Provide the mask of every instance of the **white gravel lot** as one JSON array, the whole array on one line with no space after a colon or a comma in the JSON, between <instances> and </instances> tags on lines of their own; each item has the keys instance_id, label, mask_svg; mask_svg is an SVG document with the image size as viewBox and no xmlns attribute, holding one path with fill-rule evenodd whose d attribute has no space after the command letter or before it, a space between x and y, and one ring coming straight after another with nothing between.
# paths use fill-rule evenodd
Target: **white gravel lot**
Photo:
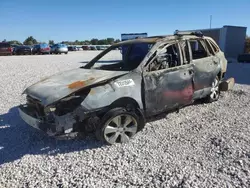
<instances>
[{"instance_id":1,"label":"white gravel lot","mask_svg":"<svg viewBox=\"0 0 250 188\"><path fill-rule=\"evenodd\" d=\"M21 99L20 95L24 88L38 81L42 78L53 74L57 72L82 66L79 62L90 60L97 52L90 52L82 51L69 53L68 55L15 56L10 57L0 56L0 187L138 187L250 187L250 75L250 65L229 64L229 76L234 75L241 85L237 84L233 91L222 93L220 100L211 104L198 104L186 107L177 112L161 115L157 118L152 119L138 135L128 143L109 146L97 141L92 135L83 140L57 141L43 135L24 123L18 115L17 106ZM119 57L119 51L112 54Z\"/></svg>"}]
</instances>

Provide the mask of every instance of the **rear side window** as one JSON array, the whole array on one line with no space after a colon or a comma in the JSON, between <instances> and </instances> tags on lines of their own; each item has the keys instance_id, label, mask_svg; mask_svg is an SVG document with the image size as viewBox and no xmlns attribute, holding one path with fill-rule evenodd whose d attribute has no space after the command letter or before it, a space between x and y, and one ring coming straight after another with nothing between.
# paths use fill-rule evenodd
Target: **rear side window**
<instances>
[{"instance_id":1,"label":"rear side window","mask_svg":"<svg viewBox=\"0 0 250 188\"><path fill-rule=\"evenodd\" d=\"M2 48L6 48L10 47L10 44L8 43L0 43L0 47Z\"/></svg>"},{"instance_id":2,"label":"rear side window","mask_svg":"<svg viewBox=\"0 0 250 188\"><path fill-rule=\"evenodd\" d=\"M206 50L200 40L190 40L189 42L191 47L192 55L193 59L196 60L194 59L199 59L203 58L208 57L208 54Z\"/></svg>"},{"instance_id":3,"label":"rear side window","mask_svg":"<svg viewBox=\"0 0 250 188\"><path fill-rule=\"evenodd\" d=\"M213 55L214 55L214 52L212 48L210 43L206 40L204 40L207 48L210 54Z\"/></svg>"},{"instance_id":4,"label":"rear side window","mask_svg":"<svg viewBox=\"0 0 250 188\"><path fill-rule=\"evenodd\" d=\"M219 52L219 47L218 49L217 45L213 44L215 43L210 40L208 40L212 47L215 53Z\"/></svg>"}]
</instances>

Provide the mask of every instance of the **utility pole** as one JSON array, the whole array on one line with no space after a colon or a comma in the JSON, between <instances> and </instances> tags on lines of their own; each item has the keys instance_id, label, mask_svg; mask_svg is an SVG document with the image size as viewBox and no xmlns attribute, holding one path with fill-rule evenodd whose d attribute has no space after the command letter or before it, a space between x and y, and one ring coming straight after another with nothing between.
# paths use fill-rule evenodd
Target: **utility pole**
<instances>
[{"instance_id":1,"label":"utility pole","mask_svg":"<svg viewBox=\"0 0 250 188\"><path fill-rule=\"evenodd\" d=\"M210 28L211 30L212 22L212 15L210 15Z\"/></svg>"}]
</instances>

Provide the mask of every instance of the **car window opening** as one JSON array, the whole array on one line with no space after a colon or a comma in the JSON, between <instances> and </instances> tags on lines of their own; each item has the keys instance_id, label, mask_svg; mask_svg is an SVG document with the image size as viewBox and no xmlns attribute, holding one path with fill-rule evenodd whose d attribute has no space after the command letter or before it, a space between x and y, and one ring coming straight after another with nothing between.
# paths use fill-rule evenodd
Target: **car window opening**
<instances>
[{"instance_id":1,"label":"car window opening","mask_svg":"<svg viewBox=\"0 0 250 188\"><path fill-rule=\"evenodd\" d=\"M85 66L81 68L89 68L105 70L120 71L130 71L136 69L141 63L145 57L148 53L148 52L153 45L154 44L144 43L134 43L132 44L127 44L116 47L114 48L119 48L120 46L122 50L120 54L115 56L115 59L112 53L112 47L109 49L102 55L96 59L94 59ZM96 64L102 64L99 66L93 66Z\"/></svg>"},{"instance_id":2,"label":"car window opening","mask_svg":"<svg viewBox=\"0 0 250 188\"><path fill-rule=\"evenodd\" d=\"M215 43L210 40L207 41L211 44L211 45L215 53L219 52L219 47L218 49L217 45L213 44Z\"/></svg>"},{"instance_id":3,"label":"car window opening","mask_svg":"<svg viewBox=\"0 0 250 188\"><path fill-rule=\"evenodd\" d=\"M202 44L200 40L191 40L189 41L190 43L192 54L192 56L194 60L204 58L209 56L205 48Z\"/></svg>"},{"instance_id":4,"label":"car window opening","mask_svg":"<svg viewBox=\"0 0 250 188\"><path fill-rule=\"evenodd\" d=\"M180 46L183 58L183 64L189 64L191 59L190 55L187 41L182 41L178 44L180 44Z\"/></svg>"},{"instance_id":5,"label":"car window opening","mask_svg":"<svg viewBox=\"0 0 250 188\"><path fill-rule=\"evenodd\" d=\"M178 53L177 46L178 45L174 44L169 46L162 48L164 49L158 49L154 55L155 55L152 62L148 64L148 71L155 71L170 68L178 66L182 65L181 64L180 59Z\"/></svg>"},{"instance_id":6,"label":"car window opening","mask_svg":"<svg viewBox=\"0 0 250 188\"><path fill-rule=\"evenodd\" d=\"M207 40L204 40L209 53L210 53L211 56L215 55L215 54L211 46Z\"/></svg>"}]
</instances>

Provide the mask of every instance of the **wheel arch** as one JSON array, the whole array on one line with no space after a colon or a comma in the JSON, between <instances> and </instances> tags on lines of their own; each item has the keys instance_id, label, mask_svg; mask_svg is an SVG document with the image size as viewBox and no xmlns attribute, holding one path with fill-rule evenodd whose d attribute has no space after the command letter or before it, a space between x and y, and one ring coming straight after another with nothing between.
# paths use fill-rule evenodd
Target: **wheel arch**
<instances>
[{"instance_id":1,"label":"wheel arch","mask_svg":"<svg viewBox=\"0 0 250 188\"><path fill-rule=\"evenodd\" d=\"M111 105L109 107L110 111L111 110L115 108L120 108L118 107L126 108L127 111L133 111L139 116L140 120L140 124L143 125L143 126L139 128L139 131L142 130L146 122L146 120L144 112L140 107L140 106L136 100L130 97L124 97L120 98L111 103ZM131 105L133 106L130 106Z\"/></svg>"},{"instance_id":2,"label":"wheel arch","mask_svg":"<svg viewBox=\"0 0 250 188\"><path fill-rule=\"evenodd\" d=\"M120 98L111 103L110 106L111 108L120 107L125 107L125 108L130 104L134 106L136 108L140 108L140 107L137 101L134 99L130 97L124 97Z\"/></svg>"}]
</instances>

